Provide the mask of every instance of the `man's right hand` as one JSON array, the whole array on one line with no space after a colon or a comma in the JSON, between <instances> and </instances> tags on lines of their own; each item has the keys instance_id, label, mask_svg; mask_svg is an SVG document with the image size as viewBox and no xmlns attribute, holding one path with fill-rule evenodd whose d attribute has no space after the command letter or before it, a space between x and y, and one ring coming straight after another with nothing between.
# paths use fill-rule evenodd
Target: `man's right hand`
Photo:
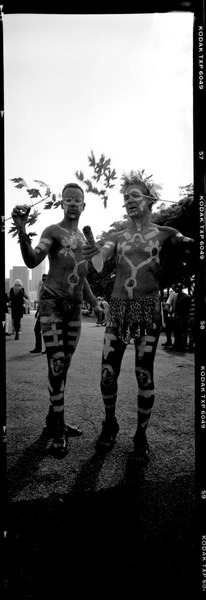
<instances>
[{"instance_id":1,"label":"man's right hand","mask_svg":"<svg viewBox=\"0 0 206 600\"><path fill-rule=\"evenodd\" d=\"M17 229L18 233L21 231L24 232L25 230L25 226L28 220L28 217L31 209L32 208L27 205L17 205L13 210L11 215L14 223Z\"/></svg>"},{"instance_id":2,"label":"man's right hand","mask_svg":"<svg viewBox=\"0 0 206 600\"><path fill-rule=\"evenodd\" d=\"M95 255L100 254L100 250L98 246L94 243L93 244L89 243L84 243L82 246L82 253L85 260L91 260Z\"/></svg>"}]
</instances>

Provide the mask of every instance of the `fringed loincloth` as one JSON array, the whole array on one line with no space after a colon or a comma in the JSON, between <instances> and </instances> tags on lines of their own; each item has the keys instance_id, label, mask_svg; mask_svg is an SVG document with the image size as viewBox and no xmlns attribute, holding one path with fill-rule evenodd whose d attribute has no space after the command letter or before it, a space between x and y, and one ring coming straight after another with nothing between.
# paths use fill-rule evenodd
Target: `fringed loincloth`
<instances>
[{"instance_id":1,"label":"fringed loincloth","mask_svg":"<svg viewBox=\"0 0 206 600\"><path fill-rule=\"evenodd\" d=\"M127 345L131 339L137 340L140 336L145 334L145 331L159 329L161 325L161 302L159 298L149 298L125 300L112 297L110 300L109 311L107 321L107 326L112 327L118 327L118 335Z\"/></svg>"}]
</instances>

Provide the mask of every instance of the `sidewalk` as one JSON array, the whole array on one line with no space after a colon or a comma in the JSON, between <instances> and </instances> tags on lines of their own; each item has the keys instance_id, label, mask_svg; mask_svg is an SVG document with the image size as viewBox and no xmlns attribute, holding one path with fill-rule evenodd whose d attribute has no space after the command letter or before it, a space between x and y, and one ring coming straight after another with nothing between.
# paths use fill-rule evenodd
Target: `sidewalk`
<instances>
[{"instance_id":1,"label":"sidewalk","mask_svg":"<svg viewBox=\"0 0 206 600\"><path fill-rule=\"evenodd\" d=\"M120 590L122 582L127 581L128 599L134 592L134 580L136 593L142 584L145 593L141 598L167 598L168 586L186 594L191 588L191 582L194 577L194 541L195 537L194 508L195 485L194 480L194 356L188 353L184 355L166 352L161 346L164 336L160 338L155 365L156 399L148 431L148 439L150 446L150 462L142 472L132 471L128 458L136 425L136 400L137 390L134 372L134 346L129 344L123 360L119 384L117 415L120 429L114 449L104 458L95 453L95 444L104 414L99 385L102 345L104 329L84 317L80 342L73 360L68 379L65 406L66 420L82 426L83 436L69 440L69 454L60 462L45 453L45 439L42 434L48 404L46 356L28 354L33 345L34 318L27 314L23 320L22 334L19 341L7 338L7 354L8 484L8 591L18 589L21 598L59 598L57 572L61 571L62 587L72 579L89 594L95 588L94 573L99 577L99 586L103 589L105 581Z\"/></svg>"}]
</instances>

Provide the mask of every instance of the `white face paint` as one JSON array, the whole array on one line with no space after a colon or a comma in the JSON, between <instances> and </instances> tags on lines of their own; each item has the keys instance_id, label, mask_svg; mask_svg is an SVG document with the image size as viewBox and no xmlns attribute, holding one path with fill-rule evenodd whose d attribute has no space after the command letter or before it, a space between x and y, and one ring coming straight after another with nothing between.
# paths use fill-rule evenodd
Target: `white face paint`
<instances>
[{"instance_id":1,"label":"white face paint","mask_svg":"<svg viewBox=\"0 0 206 600\"><path fill-rule=\"evenodd\" d=\"M137 185L128 185L124 193L124 202L128 215L128 216L140 218L149 211L150 198L146 199L143 192L142 187Z\"/></svg>"},{"instance_id":2,"label":"white face paint","mask_svg":"<svg viewBox=\"0 0 206 600\"><path fill-rule=\"evenodd\" d=\"M66 187L63 193L62 198L62 206L64 210L64 215L70 219L74 219L79 218L79 217L84 209L84 198L83 194L79 188Z\"/></svg>"},{"instance_id":3,"label":"white face paint","mask_svg":"<svg viewBox=\"0 0 206 600\"><path fill-rule=\"evenodd\" d=\"M143 211L146 204L145 200L143 200L140 204L139 206L141 211Z\"/></svg>"}]
</instances>

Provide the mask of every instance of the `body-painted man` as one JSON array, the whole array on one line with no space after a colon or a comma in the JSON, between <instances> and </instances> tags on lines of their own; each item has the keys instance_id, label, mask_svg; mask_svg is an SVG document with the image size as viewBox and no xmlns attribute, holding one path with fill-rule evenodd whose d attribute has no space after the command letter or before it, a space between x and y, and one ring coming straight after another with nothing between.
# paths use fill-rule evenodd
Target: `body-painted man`
<instances>
[{"instance_id":1,"label":"body-painted man","mask_svg":"<svg viewBox=\"0 0 206 600\"><path fill-rule=\"evenodd\" d=\"M119 429L115 414L118 387L117 383L123 356L128 343L133 337L135 346L135 370L138 386L138 420L137 429L133 439L136 459L140 462L147 460L149 452L149 448L146 436L146 432L155 398L153 368L155 355L161 327L161 306L159 284L163 265L169 248L179 247L180 254L193 246L193 240L185 237L175 229L170 227L157 225L151 221L151 210L153 203L159 198L154 185L149 178L143 178L143 171L131 172L123 177L121 191L124 197L124 203L129 219L129 224L126 230L112 234L100 251L94 243L87 243L84 253L85 258L92 260L94 266L98 271L102 269L104 262L115 255L116 259L116 276L111 296L103 346L101 380L101 388L105 409L105 419L101 433L96 445L96 449L106 451L113 447L114 441Z\"/></svg>"},{"instance_id":2,"label":"body-painted man","mask_svg":"<svg viewBox=\"0 0 206 600\"><path fill-rule=\"evenodd\" d=\"M39 309L41 328L44 340L48 364L48 378L50 401L50 409L46 421L47 427L53 435L53 440L51 448L54 457L63 457L67 452L67 446L68 430L70 436L73 428L65 426L64 417L64 393L68 369L80 336L81 322L81 312L83 295L93 308L96 315L102 312L94 296L86 279L87 263L82 254L82 245L86 241L78 226L79 218L85 206L83 189L78 185L72 183L65 186L62 192L62 206L64 213L64 218L60 223L48 226L43 232L37 246L32 248L30 239L26 233L25 226L29 215L22 206L16 206L11 214L18 231L21 250L24 261L28 268L34 268L38 265L48 256L49 260L49 271L44 285L40 294Z\"/></svg>"}]
</instances>

